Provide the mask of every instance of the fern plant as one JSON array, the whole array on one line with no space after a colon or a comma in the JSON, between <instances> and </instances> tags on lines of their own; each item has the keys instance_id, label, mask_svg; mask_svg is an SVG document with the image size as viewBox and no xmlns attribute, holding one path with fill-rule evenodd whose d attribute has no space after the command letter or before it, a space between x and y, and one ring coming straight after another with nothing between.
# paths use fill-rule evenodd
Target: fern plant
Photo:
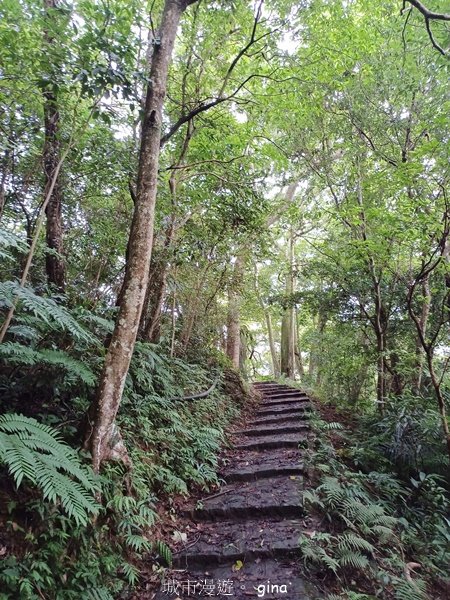
<instances>
[{"instance_id":1,"label":"fern plant","mask_svg":"<svg viewBox=\"0 0 450 600\"><path fill-rule=\"evenodd\" d=\"M408 550L404 541L418 534L411 531L410 523L403 517L398 516L399 508L404 506L406 511L410 497L404 485L390 474L375 471L366 473L352 471L342 461L325 433L328 428L313 418L314 427L317 437L315 449L308 458L310 466L314 468L319 478L318 486L303 493L304 504L319 513L327 524L326 531L315 532L313 536L300 538L300 547L305 565L314 565L329 572L347 583L354 582L358 577L370 582L378 597L382 590L388 597L400 600L427 600L426 582L416 576L405 579L406 559ZM423 476L417 487L424 486L424 492L429 490L434 500L440 492L433 478ZM345 590L340 597L350 599L368 597L351 590Z\"/></svg>"},{"instance_id":2,"label":"fern plant","mask_svg":"<svg viewBox=\"0 0 450 600\"><path fill-rule=\"evenodd\" d=\"M0 415L0 462L7 467L18 487L24 480L37 486L41 491L44 498L58 505L79 524L87 524L91 514L97 513L99 507L95 500L95 495L98 490L98 483L91 470L82 464L76 452L61 440L58 433L53 429L31 418L16 414Z\"/></svg>"},{"instance_id":3,"label":"fern plant","mask_svg":"<svg viewBox=\"0 0 450 600\"><path fill-rule=\"evenodd\" d=\"M77 360L62 350L56 349L41 349L37 350L25 345L15 342L4 342L0 347L0 357L6 363L10 365L39 366L45 365L62 369L66 372L66 382L69 384L73 382L82 382L89 386L94 386L96 379L95 373L83 363Z\"/></svg>"},{"instance_id":4,"label":"fern plant","mask_svg":"<svg viewBox=\"0 0 450 600\"><path fill-rule=\"evenodd\" d=\"M28 248L26 241L12 232L7 230L3 228L0 228L0 258L7 260L13 260L14 258L13 250L20 254L23 254L27 252Z\"/></svg>"},{"instance_id":5,"label":"fern plant","mask_svg":"<svg viewBox=\"0 0 450 600\"><path fill-rule=\"evenodd\" d=\"M54 299L36 294L34 290L30 287L21 287L17 281L5 281L0 283L0 294L1 302L0 307L10 308L16 300L19 302L19 308L39 318L39 320L53 326L70 334L74 339L91 343L95 341L98 345L100 342L71 315L69 311Z\"/></svg>"}]
</instances>

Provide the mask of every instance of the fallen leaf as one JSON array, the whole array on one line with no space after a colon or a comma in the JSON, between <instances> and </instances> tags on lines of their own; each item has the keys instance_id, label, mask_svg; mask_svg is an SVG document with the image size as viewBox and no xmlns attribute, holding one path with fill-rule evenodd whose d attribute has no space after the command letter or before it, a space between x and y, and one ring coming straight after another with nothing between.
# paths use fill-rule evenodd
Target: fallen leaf
<instances>
[{"instance_id":1,"label":"fallen leaf","mask_svg":"<svg viewBox=\"0 0 450 600\"><path fill-rule=\"evenodd\" d=\"M312 538L316 535L316 531L304 531L303 533L308 536Z\"/></svg>"},{"instance_id":2,"label":"fallen leaf","mask_svg":"<svg viewBox=\"0 0 450 600\"><path fill-rule=\"evenodd\" d=\"M176 542L181 542L186 543L187 539L187 534L183 532L177 530L173 532L172 539Z\"/></svg>"},{"instance_id":3,"label":"fallen leaf","mask_svg":"<svg viewBox=\"0 0 450 600\"><path fill-rule=\"evenodd\" d=\"M235 564L233 565L232 569L234 572L239 571L241 570L244 565L242 561L238 560L237 560Z\"/></svg>"}]
</instances>

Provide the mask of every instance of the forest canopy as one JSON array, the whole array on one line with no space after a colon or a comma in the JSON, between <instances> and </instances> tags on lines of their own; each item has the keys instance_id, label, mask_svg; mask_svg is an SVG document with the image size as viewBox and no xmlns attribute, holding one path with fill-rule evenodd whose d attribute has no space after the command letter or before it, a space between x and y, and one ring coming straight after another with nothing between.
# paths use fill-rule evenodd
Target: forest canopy
<instances>
[{"instance_id":1,"label":"forest canopy","mask_svg":"<svg viewBox=\"0 0 450 600\"><path fill-rule=\"evenodd\" d=\"M381 469L427 492L426 501L412 518L414 528L428 509L436 518L430 541L447 536L434 547L441 560L427 565L432 580L448 556L449 398L450 223L449 174L449 16L445 0L300 0L73 0L4 0L0 8L0 466L7 482L1 492L0 524L11 536L0 572L0 598L76 598L91 585L112 594L138 582L138 568L130 557L116 582L113 577L127 552L168 554L167 546L144 533L157 519L158 502L217 482L217 456L227 426L242 407L249 382L266 378L296 380L316 398L358 418L368 456L358 458L366 471ZM92 539L104 549L108 527L117 540L118 553L111 552L90 572ZM20 509L49 520L51 533L19 513ZM75 541L71 566L60 557L67 550L66 527ZM53 575L46 566L57 556L60 561ZM427 555L416 539L410 547Z\"/></svg>"}]
</instances>

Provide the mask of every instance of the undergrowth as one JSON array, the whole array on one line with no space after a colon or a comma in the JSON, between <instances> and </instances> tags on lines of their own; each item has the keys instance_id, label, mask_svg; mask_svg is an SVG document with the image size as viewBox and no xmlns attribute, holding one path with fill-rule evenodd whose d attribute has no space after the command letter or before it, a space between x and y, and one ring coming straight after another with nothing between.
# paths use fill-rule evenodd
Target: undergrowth
<instances>
[{"instance_id":1,"label":"undergrowth","mask_svg":"<svg viewBox=\"0 0 450 600\"><path fill-rule=\"evenodd\" d=\"M223 391L224 366L216 361L210 368L168 356L164 346L137 342L117 422L134 463L130 473L120 464L107 464L100 479L95 478L89 466L89 458L75 449L81 439L79 426L92 400L105 351L104 339L112 332L114 311L109 309L97 314L80 307L70 310L64 298L40 294L30 288L20 289L10 281L3 284L3 310L18 299L18 306L6 340L0 347L0 388L2 395L0 426L0 469L4 484L0 490L0 600L31 599L66 600L111 600L139 582L139 564L144 557L166 564L171 564L170 548L156 535L160 500L188 494L194 485L207 489L217 483L217 456L227 423L238 414L238 403ZM218 376L219 384L207 398L185 402L183 396L206 390Z\"/></svg>"},{"instance_id":2,"label":"undergrowth","mask_svg":"<svg viewBox=\"0 0 450 600\"><path fill-rule=\"evenodd\" d=\"M449 501L440 476L418 472L416 476L403 479L395 475L395 465L380 456L378 470L374 470L373 448L369 448L365 460L365 448L353 434L338 423L327 423L316 416L311 420L317 443L307 459L317 478L316 486L304 493L305 506L321 517L321 528L300 539L301 551L306 568L321 576L326 573L326 589L339 587L339 594L329 594L328 600L339 598L351 600L364 600L376 598L403 600L429 600L441 597L436 590L444 587L450 561L450 523L448 519ZM331 441L330 430L336 443L336 448Z\"/></svg>"}]
</instances>

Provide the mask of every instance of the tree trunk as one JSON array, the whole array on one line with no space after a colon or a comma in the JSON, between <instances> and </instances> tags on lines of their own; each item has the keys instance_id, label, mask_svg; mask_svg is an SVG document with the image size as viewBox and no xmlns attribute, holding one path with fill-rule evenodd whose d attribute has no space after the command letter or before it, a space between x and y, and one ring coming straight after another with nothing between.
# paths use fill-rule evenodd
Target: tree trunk
<instances>
[{"instance_id":1,"label":"tree trunk","mask_svg":"<svg viewBox=\"0 0 450 600\"><path fill-rule=\"evenodd\" d=\"M279 361L275 344L272 322L270 312L265 308L264 311L267 328L271 355L272 365L274 378L278 378L281 374Z\"/></svg>"},{"instance_id":2,"label":"tree trunk","mask_svg":"<svg viewBox=\"0 0 450 600\"><path fill-rule=\"evenodd\" d=\"M436 398L446 444L447 454L450 462L450 433L448 419L446 409L446 401L442 389L442 376L438 377L434 367L433 355L434 351L433 345L436 341L436 333L432 341L427 341L423 327L424 323L422 319L415 314L413 306L414 294L416 288L420 281L420 274L411 285L408 293L407 300L408 313L415 326L422 347L425 354L429 372ZM431 271L428 271L424 278L425 282L428 282ZM445 306L448 302L448 298L445 294L443 301ZM448 317L444 316L441 326L448 321ZM426 286L425 292L431 293L430 288ZM442 257L446 259L445 248L444 246L444 250ZM433 267L436 268L439 264L438 260ZM429 300L431 305L431 296Z\"/></svg>"},{"instance_id":3,"label":"tree trunk","mask_svg":"<svg viewBox=\"0 0 450 600\"><path fill-rule=\"evenodd\" d=\"M269 310L265 305L259 289L258 272L257 264L255 262L254 267L254 290L263 313L266 324L272 364L272 369L274 378L278 378L280 375L280 366L277 354L271 316Z\"/></svg>"},{"instance_id":4,"label":"tree trunk","mask_svg":"<svg viewBox=\"0 0 450 600\"><path fill-rule=\"evenodd\" d=\"M200 305L201 295L201 291L204 284L207 273L210 267L210 263L206 263L205 267L202 270L199 275L198 282L189 298L189 301L185 311L183 311L182 328L180 336L180 342L178 354L182 356L185 354L189 345L195 322L198 316L198 310Z\"/></svg>"},{"instance_id":5,"label":"tree trunk","mask_svg":"<svg viewBox=\"0 0 450 600\"><path fill-rule=\"evenodd\" d=\"M295 339L294 308L292 304L292 297L294 286L294 274L293 270L294 248L293 231L291 227L288 254L288 261L289 267L286 279L286 284L285 293L287 305L283 312L281 330L281 373L289 378L294 378L295 374Z\"/></svg>"},{"instance_id":6,"label":"tree trunk","mask_svg":"<svg viewBox=\"0 0 450 600\"><path fill-rule=\"evenodd\" d=\"M241 300L240 293L240 287L243 274L244 262L242 256L238 256L235 263L232 281L228 290L228 308L227 331L227 356L231 361L234 369L239 370L240 362L240 349L241 345L240 334L240 304Z\"/></svg>"},{"instance_id":7,"label":"tree trunk","mask_svg":"<svg viewBox=\"0 0 450 600\"><path fill-rule=\"evenodd\" d=\"M142 338L146 341L154 343L158 343L160 338L161 328L161 313L164 301L164 297L166 289L168 271L168 267L164 255L155 258L153 255L149 276L148 291L144 304L144 308L148 306L146 316L141 318L142 334Z\"/></svg>"},{"instance_id":8,"label":"tree trunk","mask_svg":"<svg viewBox=\"0 0 450 600\"><path fill-rule=\"evenodd\" d=\"M176 309L177 303L176 286L174 286L172 299L171 320L171 338L170 353L170 357L173 358L175 351L176 329ZM175 266L174 278L177 282L177 272Z\"/></svg>"},{"instance_id":9,"label":"tree trunk","mask_svg":"<svg viewBox=\"0 0 450 600\"><path fill-rule=\"evenodd\" d=\"M304 368L301 351L301 347L299 331L298 326L297 310L295 308L294 313L295 339L296 346L295 349L295 354L296 364L300 380L304 378L305 373Z\"/></svg>"},{"instance_id":10,"label":"tree trunk","mask_svg":"<svg viewBox=\"0 0 450 600\"><path fill-rule=\"evenodd\" d=\"M46 243L49 250L46 255L46 271L48 283L60 291L64 291L65 285L65 262L63 256L62 196L59 173L54 184L46 210ZM56 168L60 161L60 143L59 139L60 121L57 93L51 85L43 91L44 103L44 120L45 134L43 154L43 163L45 182L44 197L46 197L51 186ZM57 7L57 0L44 0L47 21L51 21L56 16L52 13ZM55 39L47 27L44 32L45 45L50 49L55 43Z\"/></svg>"},{"instance_id":11,"label":"tree trunk","mask_svg":"<svg viewBox=\"0 0 450 600\"><path fill-rule=\"evenodd\" d=\"M94 471L98 472L103 461L115 457L114 441L115 437L115 419L119 408L136 338L148 281L152 247L161 135L162 111L166 91L168 71L180 18L184 10L190 2L179 0L166 0L161 20L160 39L154 49L150 69L142 127L136 193L136 199L129 240L128 258L119 312L105 361L92 411L94 419L92 430L87 433L86 446L91 450Z\"/></svg>"},{"instance_id":12,"label":"tree trunk","mask_svg":"<svg viewBox=\"0 0 450 600\"><path fill-rule=\"evenodd\" d=\"M8 176L9 172L10 158L10 151L8 147L7 147L4 154L2 162L2 167L0 181L0 220L1 220L5 204L6 196L6 183ZM10 141L8 137L7 143L10 144Z\"/></svg>"},{"instance_id":13,"label":"tree trunk","mask_svg":"<svg viewBox=\"0 0 450 600\"><path fill-rule=\"evenodd\" d=\"M433 361L433 355L431 347L428 346L426 350L427 362L432 383L437 401L443 430L445 438L448 458L450 463L450 433L446 409L446 401L442 392L441 385L441 381L438 377L435 371Z\"/></svg>"},{"instance_id":14,"label":"tree trunk","mask_svg":"<svg viewBox=\"0 0 450 600\"><path fill-rule=\"evenodd\" d=\"M422 309L420 319L420 326L423 333L423 337L426 337L427 333L427 328L431 302L431 296L429 282L429 274L422 283L422 292L423 296L422 305ZM424 358L424 351L418 334L416 340L416 372L412 388L413 395L419 395L421 387L422 381Z\"/></svg>"},{"instance_id":15,"label":"tree trunk","mask_svg":"<svg viewBox=\"0 0 450 600\"><path fill-rule=\"evenodd\" d=\"M308 373L309 379L313 380L315 378L316 385L320 387L322 374L322 348L323 336L328 319L327 315L323 312L319 312L317 319L316 335L311 346Z\"/></svg>"}]
</instances>

